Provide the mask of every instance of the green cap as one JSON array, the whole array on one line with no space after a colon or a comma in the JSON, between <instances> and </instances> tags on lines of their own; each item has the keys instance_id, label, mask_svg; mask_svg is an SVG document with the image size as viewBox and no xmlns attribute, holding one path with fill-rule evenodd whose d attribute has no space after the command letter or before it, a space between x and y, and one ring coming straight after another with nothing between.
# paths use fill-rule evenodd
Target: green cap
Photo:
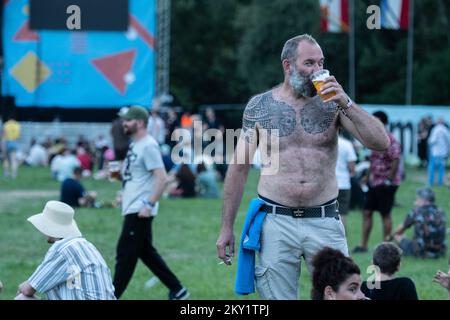
<instances>
[{"instance_id":1,"label":"green cap","mask_svg":"<svg viewBox=\"0 0 450 320\"><path fill-rule=\"evenodd\" d=\"M121 116L122 119L127 120L143 120L146 124L148 121L149 115L147 110L144 108L140 106L131 106L126 113Z\"/></svg>"}]
</instances>

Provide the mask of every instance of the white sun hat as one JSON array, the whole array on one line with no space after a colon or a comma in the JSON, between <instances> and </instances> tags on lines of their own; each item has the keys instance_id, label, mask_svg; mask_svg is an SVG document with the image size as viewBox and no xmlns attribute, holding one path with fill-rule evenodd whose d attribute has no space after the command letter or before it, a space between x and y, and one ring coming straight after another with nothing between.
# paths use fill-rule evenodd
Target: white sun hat
<instances>
[{"instance_id":1,"label":"white sun hat","mask_svg":"<svg viewBox=\"0 0 450 320\"><path fill-rule=\"evenodd\" d=\"M74 219L74 209L65 203L57 201L48 201L45 206L43 212L32 216L26 219L31 223L44 235L56 238L65 238L77 236L82 236Z\"/></svg>"}]
</instances>

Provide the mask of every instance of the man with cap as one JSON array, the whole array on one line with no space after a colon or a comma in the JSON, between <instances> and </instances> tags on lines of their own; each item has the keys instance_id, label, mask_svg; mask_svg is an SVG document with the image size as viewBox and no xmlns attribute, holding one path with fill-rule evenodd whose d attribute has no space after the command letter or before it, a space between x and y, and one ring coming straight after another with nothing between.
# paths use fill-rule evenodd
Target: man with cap
<instances>
[{"instance_id":1,"label":"man with cap","mask_svg":"<svg viewBox=\"0 0 450 320\"><path fill-rule=\"evenodd\" d=\"M19 285L16 300L25 300L36 297L35 292L45 293L48 300L115 300L110 270L103 258L95 246L83 238L74 219L74 209L67 204L57 201L48 201L45 206L43 212L32 216L28 219L37 229L47 237L47 242L52 244L44 259L28 280Z\"/></svg>"},{"instance_id":2,"label":"man with cap","mask_svg":"<svg viewBox=\"0 0 450 320\"><path fill-rule=\"evenodd\" d=\"M153 137L148 134L147 127L149 116L147 110L140 106L133 106L122 116L124 132L131 137L132 142L129 147L121 172L121 178L123 187L122 200L122 212L124 219L122 231L117 245L116 268L114 278L115 294L118 299L125 290L131 278L139 257L153 273L169 289L169 299L179 300L187 298L189 294L158 253L152 242L152 222L158 211L159 205L158 201L164 191L167 180L166 173L158 144Z\"/></svg>"},{"instance_id":3,"label":"man with cap","mask_svg":"<svg viewBox=\"0 0 450 320\"><path fill-rule=\"evenodd\" d=\"M417 190L416 194L415 207L406 217L404 221L396 230L393 234L393 238L403 251L404 256L415 256L425 258L438 258L446 253L445 237L446 233L446 213L435 205L435 193L429 188L423 188ZM408 239L403 235L405 231L414 225L414 234L413 239Z\"/></svg>"}]
</instances>

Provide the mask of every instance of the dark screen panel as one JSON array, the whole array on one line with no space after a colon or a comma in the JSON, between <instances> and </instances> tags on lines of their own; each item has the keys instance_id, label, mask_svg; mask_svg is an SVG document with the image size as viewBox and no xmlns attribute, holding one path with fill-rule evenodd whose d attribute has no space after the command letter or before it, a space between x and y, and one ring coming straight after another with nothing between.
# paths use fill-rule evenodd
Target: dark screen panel
<instances>
[{"instance_id":1,"label":"dark screen panel","mask_svg":"<svg viewBox=\"0 0 450 320\"><path fill-rule=\"evenodd\" d=\"M30 28L34 30L39 30L43 29L52 30L63 30L68 31L67 22L71 14L67 12L67 8L72 5L77 5L80 9L80 25L81 29L72 31L87 31L91 30L102 31L126 31L128 28L128 0L30 0Z\"/></svg>"}]
</instances>

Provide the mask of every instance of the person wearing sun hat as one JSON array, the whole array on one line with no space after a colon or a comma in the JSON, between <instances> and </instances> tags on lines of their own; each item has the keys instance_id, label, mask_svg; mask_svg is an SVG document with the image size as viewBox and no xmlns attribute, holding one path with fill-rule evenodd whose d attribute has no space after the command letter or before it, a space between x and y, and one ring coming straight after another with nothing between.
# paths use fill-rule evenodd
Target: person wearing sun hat
<instances>
[{"instance_id":1,"label":"person wearing sun hat","mask_svg":"<svg viewBox=\"0 0 450 320\"><path fill-rule=\"evenodd\" d=\"M99 252L92 243L84 239L74 219L74 209L65 203L57 201L48 201L41 213L32 216L27 219L35 228L47 237L47 242L52 244L44 259L28 280L19 285L17 300L26 300L36 297L35 292L45 293L48 300L115 300L114 291L110 270Z\"/></svg>"}]
</instances>

